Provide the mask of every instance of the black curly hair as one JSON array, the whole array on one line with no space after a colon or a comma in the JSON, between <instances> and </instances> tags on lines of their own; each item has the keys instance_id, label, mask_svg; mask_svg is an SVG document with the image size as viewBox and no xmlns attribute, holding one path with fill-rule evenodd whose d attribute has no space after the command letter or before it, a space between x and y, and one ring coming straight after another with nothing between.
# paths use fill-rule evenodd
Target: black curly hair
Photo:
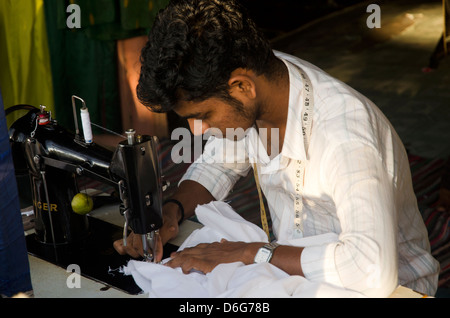
<instances>
[{"instance_id":1,"label":"black curly hair","mask_svg":"<svg viewBox=\"0 0 450 318\"><path fill-rule=\"evenodd\" d=\"M165 9L160 11L149 34L147 43L141 53L141 71L137 91L137 96L141 102L155 112L166 112L172 109L176 105L178 100L191 101L202 101L214 96L233 103L234 100L229 93L228 81L233 70L240 68L253 70L257 75L264 75L269 78L274 73L272 61L275 57L268 41L257 28L244 9L235 0L172 0Z\"/></svg>"}]
</instances>

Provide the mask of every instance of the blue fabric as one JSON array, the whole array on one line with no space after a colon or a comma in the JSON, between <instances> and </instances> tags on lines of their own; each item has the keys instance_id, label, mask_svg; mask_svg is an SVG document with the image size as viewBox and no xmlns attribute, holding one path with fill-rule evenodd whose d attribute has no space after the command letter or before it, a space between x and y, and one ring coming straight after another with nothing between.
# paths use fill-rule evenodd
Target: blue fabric
<instances>
[{"instance_id":1,"label":"blue fabric","mask_svg":"<svg viewBox=\"0 0 450 318\"><path fill-rule=\"evenodd\" d=\"M20 205L18 191L8 133L1 91L0 92L0 295L10 297L19 292L24 292L32 290L29 264L22 221L20 210Z\"/></svg>"}]
</instances>

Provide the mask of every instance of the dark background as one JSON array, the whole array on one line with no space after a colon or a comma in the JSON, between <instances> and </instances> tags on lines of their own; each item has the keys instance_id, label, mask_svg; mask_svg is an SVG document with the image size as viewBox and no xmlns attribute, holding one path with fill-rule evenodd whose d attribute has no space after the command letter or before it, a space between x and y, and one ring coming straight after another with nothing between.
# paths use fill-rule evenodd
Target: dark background
<instances>
[{"instance_id":1,"label":"dark background","mask_svg":"<svg viewBox=\"0 0 450 318\"><path fill-rule=\"evenodd\" d=\"M286 33L299 27L318 18L364 1L358 0L321 0L317 1L275 0L239 0L245 6L252 17L257 24L265 33L267 37L271 39Z\"/></svg>"}]
</instances>

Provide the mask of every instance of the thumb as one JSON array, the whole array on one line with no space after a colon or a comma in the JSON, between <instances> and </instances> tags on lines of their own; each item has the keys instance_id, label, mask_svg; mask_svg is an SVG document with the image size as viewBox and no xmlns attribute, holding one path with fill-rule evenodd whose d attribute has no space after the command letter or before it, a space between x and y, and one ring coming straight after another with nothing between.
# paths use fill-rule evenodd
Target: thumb
<instances>
[{"instance_id":1,"label":"thumb","mask_svg":"<svg viewBox=\"0 0 450 318\"><path fill-rule=\"evenodd\" d=\"M153 251L154 257L154 262L161 262L163 255L163 247L162 240L160 235L156 235L155 250Z\"/></svg>"}]
</instances>

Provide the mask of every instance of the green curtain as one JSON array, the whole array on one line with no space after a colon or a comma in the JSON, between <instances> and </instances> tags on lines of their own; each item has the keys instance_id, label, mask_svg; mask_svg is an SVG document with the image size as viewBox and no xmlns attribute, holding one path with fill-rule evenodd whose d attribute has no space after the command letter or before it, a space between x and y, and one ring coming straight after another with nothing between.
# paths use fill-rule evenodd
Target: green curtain
<instances>
[{"instance_id":1,"label":"green curtain","mask_svg":"<svg viewBox=\"0 0 450 318\"><path fill-rule=\"evenodd\" d=\"M30 104L37 107L42 104L52 111L54 107L52 80L44 11L44 0L0 0L0 87L3 93L4 109L19 104ZM8 127L25 112L15 112L8 115L7 122Z\"/></svg>"},{"instance_id":2,"label":"green curtain","mask_svg":"<svg viewBox=\"0 0 450 318\"><path fill-rule=\"evenodd\" d=\"M57 27L61 29L66 28L66 15L65 10L68 4L76 4L80 7L81 13L81 29L89 38L101 40L112 40L123 39L141 35L147 34L159 10L164 8L168 4L169 0L72 0L70 1L58 1L57 5L59 14L57 18Z\"/></svg>"},{"instance_id":3,"label":"green curtain","mask_svg":"<svg viewBox=\"0 0 450 318\"><path fill-rule=\"evenodd\" d=\"M76 95L84 99L89 110L92 122L114 131L121 132L120 99L118 85L116 40L147 34L158 11L167 5L168 0L45 0L45 12L46 16L50 51L56 115L59 122L66 127L74 129L71 101L71 96ZM67 13L66 9L69 4L76 4L80 7L81 29L69 29L66 24L66 20L71 13ZM100 131L93 126L94 134Z\"/></svg>"},{"instance_id":4,"label":"green curtain","mask_svg":"<svg viewBox=\"0 0 450 318\"><path fill-rule=\"evenodd\" d=\"M0 87L3 92L5 108L18 104L44 105L53 112L53 116L61 124L70 129L74 129L71 100L71 96L76 95L84 99L90 112L92 122L117 132L121 131L120 99L118 85L116 40L147 34L159 10L165 7L170 0L0 0ZM66 12L67 6L72 3L79 5L81 16L81 29L69 29L65 22L71 13ZM24 113L16 112L8 116L8 126ZM94 126L94 133L98 131Z\"/></svg>"}]
</instances>

